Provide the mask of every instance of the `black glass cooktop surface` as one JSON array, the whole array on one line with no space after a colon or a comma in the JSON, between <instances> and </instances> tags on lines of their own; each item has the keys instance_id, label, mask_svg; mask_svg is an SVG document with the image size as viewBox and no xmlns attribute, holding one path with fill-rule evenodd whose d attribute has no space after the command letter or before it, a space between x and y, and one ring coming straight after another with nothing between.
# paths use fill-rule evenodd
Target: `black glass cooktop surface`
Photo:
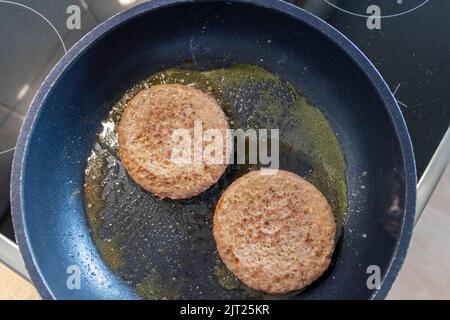
<instances>
[{"instance_id":1,"label":"black glass cooktop surface","mask_svg":"<svg viewBox=\"0 0 450 320\"><path fill-rule=\"evenodd\" d=\"M393 92L405 117L413 142L419 178L423 172L450 124L449 90L450 86L450 14L450 1L427 0L298 0L289 2L304 8L330 23L354 42L371 60L383 76ZM53 66L74 43L98 24L115 14L143 1L129 0L30 0L0 1L0 232L14 239L9 208L9 179L14 148L20 127L32 98ZM80 19L76 19L78 11Z\"/></svg>"}]
</instances>

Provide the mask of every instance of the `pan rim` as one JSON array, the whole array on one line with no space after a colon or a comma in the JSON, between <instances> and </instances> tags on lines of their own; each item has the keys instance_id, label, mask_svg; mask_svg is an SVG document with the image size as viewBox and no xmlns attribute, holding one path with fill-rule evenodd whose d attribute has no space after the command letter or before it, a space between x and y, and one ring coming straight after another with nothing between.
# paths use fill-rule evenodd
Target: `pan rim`
<instances>
[{"instance_id":1,"label":"pan rim","mask_svg":"<svg viewBox=\"0 0 450 320\"><path fill-rule=\"evenodd\" d=\"M405 258L412 233L414 223L417 179L413 148L406 123L399 107L388 86L376 68L362 52L345 36L339 31L318 17L294 5L278 0L229 0L225 2L260 6L292 17L301 21L322 34L335 44L351 58L368 78L383 102L395 132L401 150L404 167L405 185L405 205L401 231L380 287L372 292L370 299L381 299L385 298L397 277ZM29 137L33 131L40 114L41 108L54 85L64 73L88 48L107 34L129 20L151 11L193 2L189 0L156 0L149 2L145 2L113 16L89 32L81 39L65 54L48 75L32 101L20 131L13 159L11 178L11 210L16 238L30 276L37 289L43 298L58 299L46 282L40 270L28 236L26 221L23 210L23 167L27 157Z\"/></svg>"}]
</instances>

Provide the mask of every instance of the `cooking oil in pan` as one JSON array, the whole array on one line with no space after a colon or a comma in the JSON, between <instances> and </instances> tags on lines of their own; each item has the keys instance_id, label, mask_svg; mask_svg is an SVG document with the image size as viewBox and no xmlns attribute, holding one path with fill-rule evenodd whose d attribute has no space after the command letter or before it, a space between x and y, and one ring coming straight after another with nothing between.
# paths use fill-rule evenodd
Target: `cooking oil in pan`
<instances>
[{"instance_id":1,"label":"cooking oil in pan","mask_svg":"<svg viewBox=\"0 0 450 320\"><path fill-rule=\"evenodd\" d=\"M215 206L223 191L236 179L251 170L257 169L259 165L230 165L220 180L207 191L191 199L179 201L161 200L139 187L127 174L118 157L117 128L123 111L128 101L139 91L156 84L176 83L193 86L213 96L223 107L231 128L280 129L280 168L294 172L304 177L320 189L329 201L336 219L338 231L342 229L347 209L347 195L345 161L336 137L324 115L290 84L281 80L275 75L259 67L250 65L237 65L230 68L205 71L198 71L179 69L168 69L153 75L129 89L113 107L108 117L103 122L97 141L87 162L84 189L87 219L91 229L92 236L103 258L113 271L119 274L141 297L149 299L182 299L213 298L218 299L269 298L286 299L299 292L283 295L267 295L246 287L223 265L217 252L212 231L212 220Z\"/></svg>"}]
</instances>

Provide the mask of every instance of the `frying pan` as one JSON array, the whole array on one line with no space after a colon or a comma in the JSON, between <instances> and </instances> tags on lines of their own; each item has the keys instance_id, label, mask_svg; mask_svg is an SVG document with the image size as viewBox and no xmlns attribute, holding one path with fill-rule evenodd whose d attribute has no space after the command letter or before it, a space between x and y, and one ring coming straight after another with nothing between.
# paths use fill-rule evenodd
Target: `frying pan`
<instances>
[{"instance_id":1,"label":"frying pan","mask_svg":"<svg viewBox=\"0 0 450 320\"><path fill-rule=\"evenodd\" d=\"M179 67L184 60L195 58L195 69L204 70L244 63L258 65L271 71L301 90L326 116L338 139L345 157L348 192L348 214L345 226L333 258L333 265L324 276L294 298L305 299L353 299L384 298L392 285L405 257L412 230L415 210L416 173L411 143L403 117L387 85L368 59L343 35L318 18L292 5L279 1L194 1L156 0L142 4L109 19L84 37L59 62L42 85L33 102L22 127L14 158L11 190L13 219L17 239L31 278L43 298L66 299L133 299L138 297L124 279L111 271L101 257L91 237L84 212L83 177L86 161L94 145L101 121L105 118L114 102L133 84L164 68ZM375 288L367 285L367 279L373 272L370 266L378 266L381 276L381 284ZM70 266L81 272L81 287L77 289L67 285L68 277L74 273ZM361 172L365 172L365 188L361 188ZM198 298L215 298L207 293ZM201 28L207 23L207 31Z\"/></svg>"}]
</instances>

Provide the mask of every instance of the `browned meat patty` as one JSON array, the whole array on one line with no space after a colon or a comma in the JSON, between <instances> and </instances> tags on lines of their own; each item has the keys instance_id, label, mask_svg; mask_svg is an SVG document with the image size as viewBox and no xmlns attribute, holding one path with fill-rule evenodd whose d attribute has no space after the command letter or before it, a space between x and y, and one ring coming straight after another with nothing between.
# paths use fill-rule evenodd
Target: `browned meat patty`
<instances>
[{"instance_id":1,"label":"browned meat patty","mask_svg":"<svg viewBox=\"0 0 450 320\"><path fill-rule=\"evenodd\" d=\"M201 123L203 135L206 129L219 129L224 137L228 124L222 109L212 97L192 87L175 84L165 84L163 85L156 85L141 91L129 101L124 111L118 128L119 148L120 158L130 176L143 188L162 198L181 199L193 197L204 191L217 182L226 169L226 160L219 164L197 163L174 163L171 156L173 148L176 142L172 141L172 135L175 129L187 129L193 142L194 138L194 122ZM194 148L192 147L192 162L194 158ZM225 156L225 146L223 152Z\"/></svg>"},{"instance_id":2,"label":"browned meat patty","mask_svg":"<svg viewBox=\"0 0 450 320\"><path fill-rule=\"evenodd\" d=\"M216 208L214 218L214 235L219 253L226 266L243 282L251 288L270 293L284 293L303 288L318 278L329 266L335 243L336 224L329 203L319 190L298 175L280 170L275 175L261 175L259 171L250 172L233 183L223 194Z\"/></svg>"}]
</instances>

